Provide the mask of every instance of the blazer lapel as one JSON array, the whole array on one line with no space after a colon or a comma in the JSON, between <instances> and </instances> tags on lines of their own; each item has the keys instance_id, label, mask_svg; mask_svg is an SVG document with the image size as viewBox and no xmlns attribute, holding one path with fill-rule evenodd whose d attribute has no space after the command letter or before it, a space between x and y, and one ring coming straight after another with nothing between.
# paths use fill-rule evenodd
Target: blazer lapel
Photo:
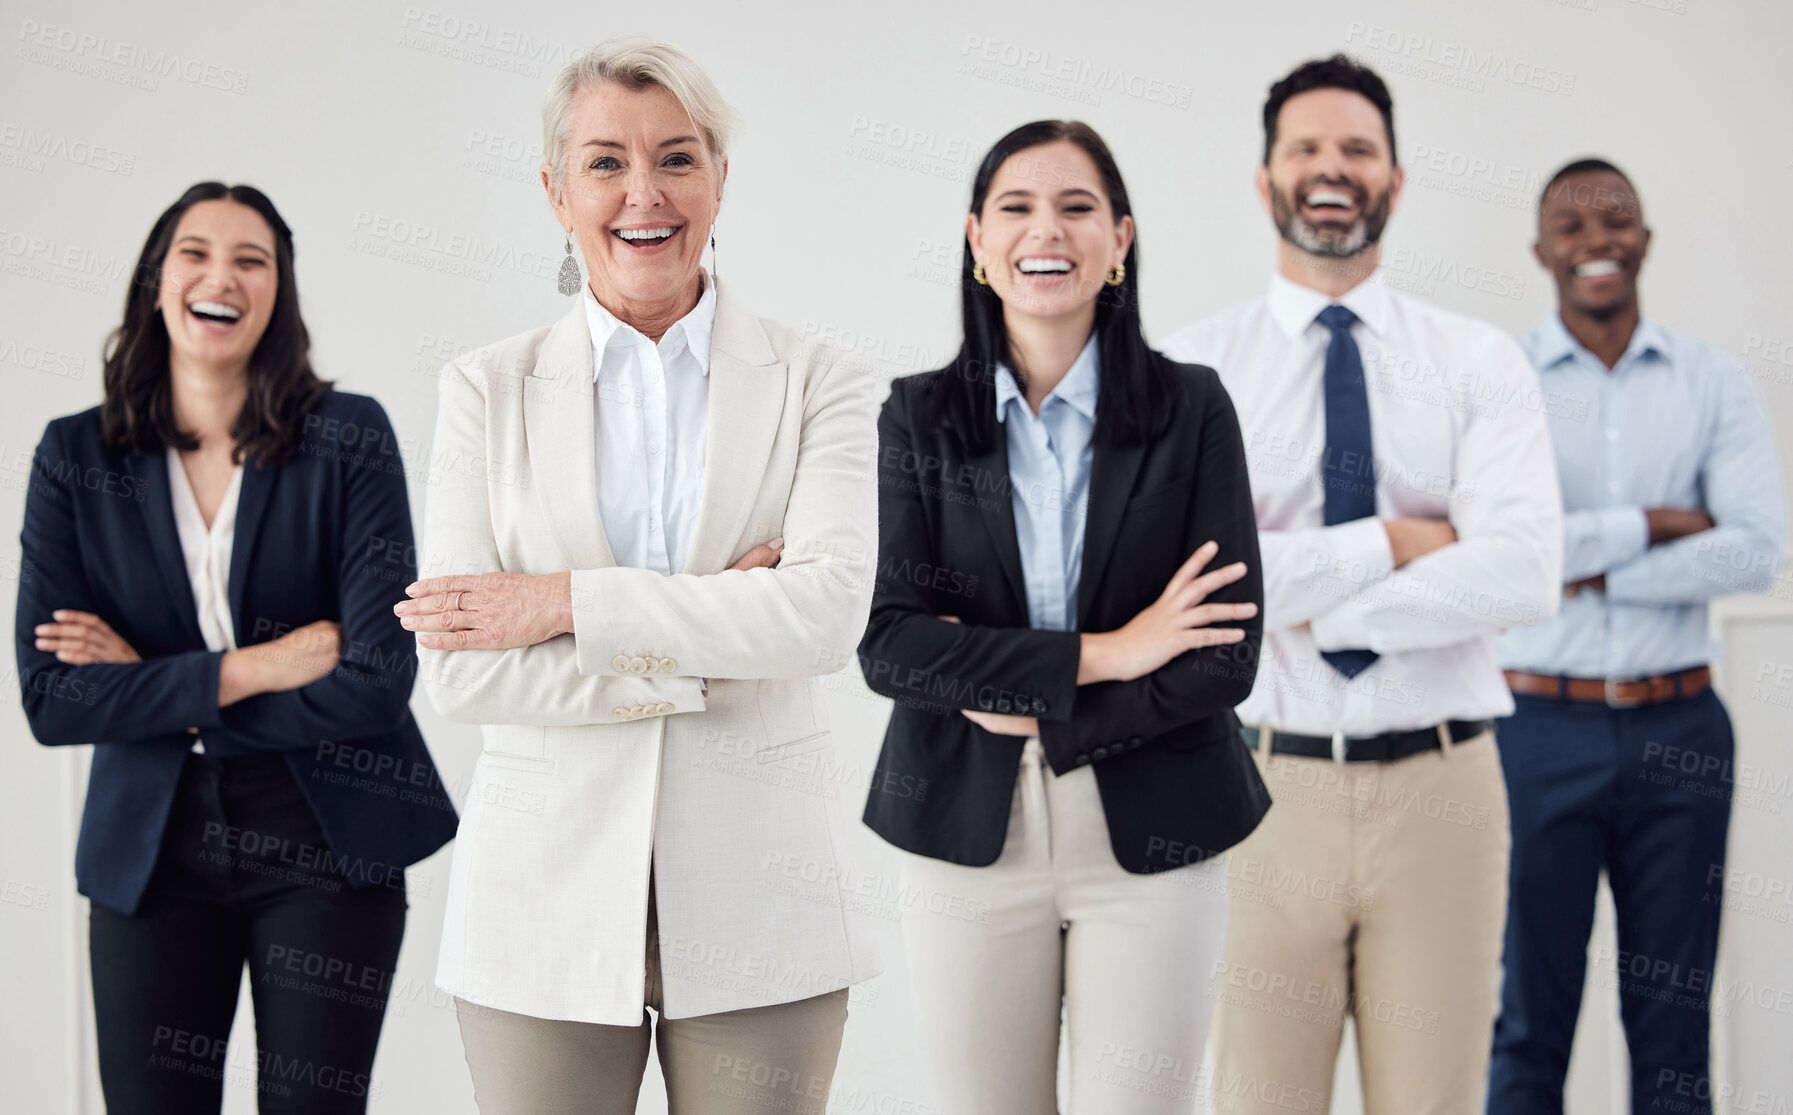
<instances>
[{"instance_id":1,"label":"blazer lapel","mask_svg":"<svg viewBox=\"0 0 1793 1115\"><path fill-rule=\"evenodd\" d=\"M593 352L582 298L574 308L551 328L538 353L535 366L525 380L523 405L531 487L536 491L543 512L569 570L613 567L615 560L603 531L596 478L595 413L593 407Z\"/></svg>"},{"instance_id":2,"label":"blazer lapel","mask_svg":"<svg viewBox=\"0 0 1793 1115\"><path fill-rule=\"evenodd\" d=\"M269 503L280 471L279 467L263 467L255 461L245 457L238 493L238 502L232 540L232 548L227 585L227 592L232 624L239 646L244 645L243 634L252 628L244 624L243 601L247 574L258 531Z\"/></svg>"},{"instance_id":3,"label":"blazer lapel","mask_svg":"<svg viewBox=\"0 0 1793 1115\"><path fill-rule=\"evenodd\" d=\"M986 528L1020 620L1025 623L1028 616L1027 600L1012 501L1012 482L1010 478L1005 427L997 422L990 448L980 454L967 454L966 462L972 471L974 490L971 505ZM980 483L977 477L989 477L1001 482Z\"/></svg>"},{"instance_id":4,"label":"blazer lapel","mask_svg":"<svg viewBox=\"0 0 1793 1115\"><path fill-rule=\"evenodd\" d=\"M1084 539L1084 549L1078 589L1077 613L1078 629L1082 629L1107 563L1112 553L1124 509L1146 449L1143 444L1120 447L1098 445L1094 449Z\"/></svg>"},{"instance_id":5,"label":"blazer lapel","mask_svg":"<svg viewBox=\"0 0 1793 1115\"><path fill-rule=\"evenodd\" d=\"M129 469L143 484L145 497L135 502L143 517L150 543L150 557L165 594L180 618L186 646L204 647L204 639L197 622L196 607L173 512L170 481L164 450L147 453L133 451L124 455Z\"/></svg>"},{"instance_id":6,"label":"blazer lapel","mask_svg":"<svg viewBox=\"0 0 1793 1115\"><path fill-rule=\"evenodd\" d=\"M784 408L787 375L761 325L719 281L708 374L708 410L701 502L682 573L720 572L739 556L734 552L758 494ZM590 334L582 304L551 328L525 387L524 406L531 479L569 569L605 568L615 564L598 509Z\"/></svg>"},{"instance_id":7,"label":"blazer lapel","mask_svg":"<svg viewBox=\"0 0 1793 1115\"><path fill-rule=\"evenodd\" d=\"M717 281L717 299L709 365L705 455L701 501L682 573L707 574L723 571L740 556L736 551L760 489L780 421L784 414L788 368L778 360L760 322L735 300L728 287ZM746 539L750 547L771 539Z\"/></svg>"}]
</instances>

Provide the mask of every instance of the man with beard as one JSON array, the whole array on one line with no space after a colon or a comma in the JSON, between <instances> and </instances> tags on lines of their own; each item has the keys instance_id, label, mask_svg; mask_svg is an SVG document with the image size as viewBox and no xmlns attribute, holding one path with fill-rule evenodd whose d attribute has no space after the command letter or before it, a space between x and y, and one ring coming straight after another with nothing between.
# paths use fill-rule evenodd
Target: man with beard
<instances>
[{"instance_id":1,"label":"man with beard","mask_svg":"<svg viewBox=\"0 0 1793 1115\"><path fill-rule=\"evenodd\" d=\"M1328 1105L1344 1018L1355 1020L1366 1111L1466 1113L1479 1111L1494 1013L1507 874L1508 808L1490 722L1514 708L1494 656L1500 630L1549 619L1560 602L1561 508L1534 372L1513 340L1492 326L1396 293L1380 281L1378 240L1401 195L1388 90L1377 75L1342 55L1305 64L1272 87L1264 111L1266 142L1256 188L1281 235L1277 269L1264 296L1175 334L1164 347L1172 358L1215 366L1233 399L1244 432L1264 566L1264 651L1255 689L1238 711L1276 802L1259 829L1232 853L1233 900L1213 1038L1219 1073L1213 1084L1241 1112L1324 1111Z\"/></svg>"},{"instance_id":2,"label":"man with beard","mask_svg":"<svg viewBox=\"0 0 1793 1115\"><path fill-rule=\"evenodd\" d=\"M1733 736L1726 710L1711 687L1709 663L1720 649L1708 635L1707 600L1727 593L1760 591L1771 583L1785 524L1775 447L1758 393L1739 360L1701 341L1667 331L1640 315L1637 278L1651 238L1632 184L1612 163L1586 158L1559 169L1542 192L1535 254L1557 283L1559 310L1520 340L1540 375L1565 505L1564 602L1555 622L1504 636L1498 652L1518 708L1499 728L1499 748L1512 801L1512 855L1500 1019L1496 1025L1487 1109L1493 1115L1560 1114L1600 871L1609 875L1621 945L1617 976L1630 1061L1633 1111L1711 1112L1707 1003L1718 939L1732 779Z\"/></svg>"}]
</instances>

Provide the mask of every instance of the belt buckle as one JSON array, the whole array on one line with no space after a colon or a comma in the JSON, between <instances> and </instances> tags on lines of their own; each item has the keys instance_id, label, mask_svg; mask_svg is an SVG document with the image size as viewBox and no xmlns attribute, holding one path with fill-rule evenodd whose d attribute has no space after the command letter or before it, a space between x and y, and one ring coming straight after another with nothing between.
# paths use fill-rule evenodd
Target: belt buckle
<instances>
[{"instance_id":1,"label":"belt buckle","mask_svg":"<svg viewBox=\"0 0 1793 1115\"><path fill-rule=\"evenodd\" d=\"M1333 761L1343 765L1346 761L1346 740L1345 733L1340 729L1331 734L1331 749Z\"/></svg>"},{"instance_id":2,"label":"belt buckle","mask_svg":"<svg viewBox=\"0 0 1793 1115\"><path fill-rule=\"evenodd\" d=\"M1644 696L1632 701L1623 701L1617 695L1617 685L1625 683L1621 680L1608 677L1603 680L1603 689L1605 704L1611 709L1628 709L1638 707L1647 702L1648 694L1648 686Z\"/></svg>"}]
</instances>

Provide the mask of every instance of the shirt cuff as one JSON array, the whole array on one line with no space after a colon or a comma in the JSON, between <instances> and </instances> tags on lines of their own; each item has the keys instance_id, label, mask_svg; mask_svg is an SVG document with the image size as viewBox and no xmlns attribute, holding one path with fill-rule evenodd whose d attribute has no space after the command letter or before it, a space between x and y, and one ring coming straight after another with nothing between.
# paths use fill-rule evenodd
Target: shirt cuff
<instances>
[{"instance_id":1,"label":"shirt cuff","mask_svg":"<svg viewBox=\"0 0 1793 1115\"><path fill-rule=\"evenodd\" d=\"M1324 651L1369 648L1369 636L1364 610L1354 598L1394 573L1392 544L1381 518L1370 517L1329 528L1328 543L1335 547L1336 561L1348 572L1353 589L1351 596L1312 620L1309 626L1317 648Z\"/></svg>"},{"instance_id":2,"label":"shirt cuff","mask_svg":"<svg viewBox=\"0 0 1793 1115\"><path fill-rule=\"evenodd\" d=\"M1330 528L1330 541L1337 547L1338 559L1346 563L1353 572L1361 565L1366 571L1362 583L1357 586L1359 590L1385 578L1394 570L1392 544L1382 520L1372 516Z\"/></svg>"},{"instance_id":3,"label":"shirt cuff","mask_svg":"<svg viewBox=\"0 0 1793 1115\"><path fill-rule=\"evenodd\" d=\"M1350 605L1343 605L1311 621L1310 628L1317 649L1324 652L1357 649L1370 649L1367 631L1359 631L1357 625L1348 621L1343 614Z\"/></svg>"},{"instance_id":4,"label":"shirt cuff","mask_svg":"<svg viewBox=\"0 0 1793 1115\"><path fill-rule=\"evenodd\" d=\"M1649 545L1649 532L1647 516L1641 507L1620 507L1601 510L1598 517L1602 539L1605 544L1608 570L1628 562L1645 551Z\"/></svg>"}]
</instances>

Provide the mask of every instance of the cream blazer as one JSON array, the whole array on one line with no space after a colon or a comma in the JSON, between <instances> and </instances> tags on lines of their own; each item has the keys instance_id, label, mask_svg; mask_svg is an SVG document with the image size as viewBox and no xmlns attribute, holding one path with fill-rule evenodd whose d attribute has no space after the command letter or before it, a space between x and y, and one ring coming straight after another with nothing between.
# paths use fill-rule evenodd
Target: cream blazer
<instances>
[{"instance_id":1,"label":"cream blazer","mask_svg":"<svg viewBox=\"0 0 1793 1115\"><path fill-rule=\"evenodd\" d=\"M473 1003L543 1018L636 1026L642 1017L649 866L654 875L665 1017L678 1018L795 1001L863 981L880 970L869 925L843 901L848 836L840 806L864 791L832 777L830 723L815 680L851 661L869 614L877 535L876 440L877 382L836 351L808 343L787 327L754 318L719 282L709 375L709 416L701 502L685 568L679 575L616 566L602 529L594 471L593 352L581 306L554 324L465 355L442 370L419 576L503 570L535 575L572 570L574 633L516 650L420 651L420 686L444 718L482 725L483 741L454 846L437 983ZM727 571L750 548L782 534L787 542L777 569Z\"/></svg>"}]
</instances>

